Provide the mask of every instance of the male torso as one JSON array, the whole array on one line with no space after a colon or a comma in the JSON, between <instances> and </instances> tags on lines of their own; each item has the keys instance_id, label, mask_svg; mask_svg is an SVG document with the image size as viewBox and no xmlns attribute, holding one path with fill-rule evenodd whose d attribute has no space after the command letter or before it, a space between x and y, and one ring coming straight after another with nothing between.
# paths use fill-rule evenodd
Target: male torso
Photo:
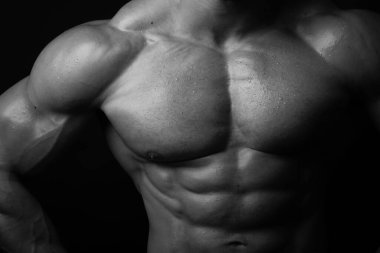
<instances>
[{"instance_id":1,"label":"male torso","mask_svg":"<svg viewBox=\"0 0 380 253\"><path fill-rule=\"evenodd\" d=\"M128 20L128 13L139 12L138 8L127 12L122 28L142 46L132 62L107 90L102 107L112 126L109 130L110 144L118 160L131 175L143 197L150 223L149 252L324 252L322 208L324 173L333 167L338 156L337 151L344 148L342 128L347 130L346 117L349 108L347 86L343 76L327 62L328 50L340 42L342 29L338 19L332 15L313 13L313 17L302 17L300 22L287 26L275 25L258 31L232 32L219 43L205 43L195 37L183 37L155 28L154 23L141 25L141 21L149 23L149 18ZM317 22L322 22L316 29L329 29L330 36L321 38L313 45L307 41L307 35ZM135 33L137 22L141 30Z\"/></svg>"},{"instance_id":2,"label":"male torso","mask_svg":"<svg viewBox=\"0 0 380 253\"><path fill-rule=\"evenodd\" d=\"M59 139L64 139L76 120L94 108L101 108L109 120L107 131L108 140L115 157L131 176L143 198L150 224L148 253L189 252L324 253L323 203L326 174L336 167L351 136L352 100L368 100L367 106L372 105L378 88L367 84L378 75L375 42L360 12L342 12L326 4L303 4L283 6L271 16L260 15L260 8L248 1L196 1L142 0L129 3L109 22L100 21L82 25L63 34L47 46L38 58L30 75L3 94L0 100L0 212L7 214L0 221L0 246L18 252L27 252L32 248L40 247L40 252L50 252L57 247L50 238L50 232L41 209L14 178L14 174L27 173L31 166L46 156ZM352 94L360 89L360 95Z\"/></svg>"}]
</instances>

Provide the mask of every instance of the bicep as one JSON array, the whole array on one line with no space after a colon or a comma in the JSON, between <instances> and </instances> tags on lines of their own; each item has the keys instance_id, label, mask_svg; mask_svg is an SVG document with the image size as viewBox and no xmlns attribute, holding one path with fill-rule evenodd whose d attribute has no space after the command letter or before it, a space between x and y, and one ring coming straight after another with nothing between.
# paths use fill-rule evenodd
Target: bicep
<instances>
[{"instance_id":1,"label":"bicep","mask_svg":"<svg viewBox=\"0 0 380 253\"><path fill-rule=\"evenodd\" d=\"M102 93L106 88L118 75L133 56L133 48L136 43L131 43L129 38L106 25L97 23L78 26L64 33L51 42L42 52L37 59L29 77L21 81L2 95L0 99L0 164L10 164L28 168L46 156L56 144L58 137L64 136L63 132L71 134L73 128L78 128L100 101Z\"/></svg>"}]
</instances>

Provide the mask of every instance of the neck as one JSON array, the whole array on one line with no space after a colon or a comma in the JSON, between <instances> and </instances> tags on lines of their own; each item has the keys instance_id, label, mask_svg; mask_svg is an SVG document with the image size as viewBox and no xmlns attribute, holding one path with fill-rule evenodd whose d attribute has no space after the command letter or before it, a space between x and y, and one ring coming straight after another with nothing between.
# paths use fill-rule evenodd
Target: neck
<instances>
[{"instance_id":1,"label":"neck","mask_svg":"<svg viewBox=\"0 0 380 253\"><path fill-rule=\"evenodd\" d=\"M121 11L119 16L125 25L122 27L131 27L143 30L152 27L163 32L169 32L178 36L200 39L219 40L233 31L248 29L245 26L249 25L250 30L273 22L284 13L294 13L301 6L323 6L327 0L285 0L281 1L273 0L134 0L127 4ZM155 24L153 27L148 24Z\"/></svg>"},{"instance_id":2,"label":"neck","mask_svg":"<svg viewBox=\"0 0 380 253\"><path fill-rule=\"evenodd\" d=\"M241 17L246 14L239 11L239 13L232 11L232 7L225 0L169 0L169 2L176 2L176 6L172 10L172 12L175 28L178 33L197 35L196 37L205 37L205 35L217 35L227 32L233 28L237 21L239 16Z\"/></svg>"},{"instance_id":3,"label":"neck","mask_svg":"<svg viewBox=\"0 0 380 253\"><path fill-rule=\"evenodd\" d=\"M245 33L245 31L249 32L275 24L283 24L286 22L290 22L298 16L308 15L325 9L328 5L329 0L284 0L280 1L276 0L151 0L154 1L166 1L172 3L175 22L181 31L189 32L204 37L204 34L210 33L214 37L222 39L231 32Z\"/></svg>"}]
</instances>

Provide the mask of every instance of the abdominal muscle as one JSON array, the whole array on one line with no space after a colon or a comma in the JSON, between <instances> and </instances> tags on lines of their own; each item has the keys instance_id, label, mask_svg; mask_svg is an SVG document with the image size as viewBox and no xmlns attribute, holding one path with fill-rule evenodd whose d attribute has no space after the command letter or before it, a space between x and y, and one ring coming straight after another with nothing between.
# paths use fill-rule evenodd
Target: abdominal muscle
<instances>
[{"instance_id":1,"label":"abdominal muscle","mask_svg":"<svg viewBox=\"0 0 380 253\"><path fill-rule=\"evenodd\" d=\"M255 253L284 252L323 252L320 248L319 236L315 236L318 213L315 204L318 198L314 186L313 171L305 167L301 160L264 153L247 148L232 148L224 152L188 162L155 164L150 162L139 162L139 171L134 178L142 194L150 222L149 253L172 252L251 252Z\"/></svg>"}]
</instances>

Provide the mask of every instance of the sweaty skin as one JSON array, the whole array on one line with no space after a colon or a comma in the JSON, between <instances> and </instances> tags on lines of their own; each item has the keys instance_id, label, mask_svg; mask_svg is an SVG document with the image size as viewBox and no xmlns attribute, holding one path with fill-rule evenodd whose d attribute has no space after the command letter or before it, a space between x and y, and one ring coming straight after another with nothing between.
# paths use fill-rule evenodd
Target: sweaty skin
<instances>
[{"instance_id":1,"label":"sweaty skin","mask_svg":"<svg viewBox=\"0 0 380 253\"><path fill-rule=\"evenodd\" d=\"M379 90L380 20L376 14L359 10L343 11L326 2L304 2L300 5L289 1L288 6L266 18L260 15L259 4L216 0L141 0L127 3L112 20L87 23L65 32L46 47L38 58L30 75L0 96L0 248L10 253L44 252L64 252L40 207L18 182L17 177L27 173L63 140L69 138L93 110L101 109L108 118L107 137L113 154L134 181L143 198L150 224L148 253L225 253L321 253L325 252L323 212L324 186L327 172L338 165L344 151L352 139L353 101L358 98L378 121L380 110Z\"/></svg>"}]
</instances>

